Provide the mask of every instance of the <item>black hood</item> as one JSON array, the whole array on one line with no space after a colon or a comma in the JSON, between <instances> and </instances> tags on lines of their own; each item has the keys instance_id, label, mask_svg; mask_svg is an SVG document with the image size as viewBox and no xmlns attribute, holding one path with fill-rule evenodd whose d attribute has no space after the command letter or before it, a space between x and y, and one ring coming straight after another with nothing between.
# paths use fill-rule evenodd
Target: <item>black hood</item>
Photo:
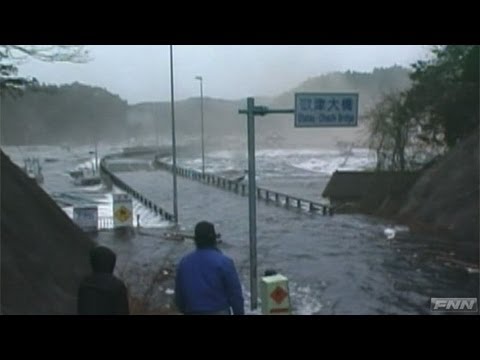
<instances>
[{"instance_id":1,"label":"black hood","mask_svg":"<svg viewBox=\"0 0 480 360\"><path fill-rule=\"evenodd\" d=\"M103 246L99 246L91 250L90 255L90 260L92 268L95 273L112 273L115 267L116 261L116 256L114 252L108 248Z\"/></svg>"},{"instance_id":2,"label":"black hood","mask_svg":"<svg viewBox=\"0 0 480 360\"><path fill-rule=\"evenodd\" d=\"M197 248L215 248L217 244L216 238L216 234L214 226L212 223L206 221L202 221L197 223L195 227L195 236L194 240Z\"/></svg>"}]
</instances>

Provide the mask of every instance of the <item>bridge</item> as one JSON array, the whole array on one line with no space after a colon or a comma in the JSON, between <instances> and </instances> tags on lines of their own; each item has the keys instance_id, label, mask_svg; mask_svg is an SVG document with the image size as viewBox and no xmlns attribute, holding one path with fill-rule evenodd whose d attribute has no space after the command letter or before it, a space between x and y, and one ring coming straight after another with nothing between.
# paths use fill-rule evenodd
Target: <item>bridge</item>
<instances>
[{"instance_id":1,"label":"bridge","mask_svg":"<svg viewBox=\"0 0 480 360\"><path fill-rule=\"evenodd\" d=\"M326 202L317 202L282 193L272 190L260 187L256 187L256 199L261 200L267 203L272 202L276 205L288 209L300 209L312 212L321 210L323 215L329 214L333 216L334 208ZM206 173L204 174L195 170L176 166L176 173L180 176L192 180L243 196L248 196L248 186L244 183L213 174ZM158 156L155 159L155 163L159 169L167 170L173 174L173 166L161 161Z\"/></svg>"},{"instance_id":2,"label":"bridge","mask_svg":"<svg viewBox=\"0 0 480 360\"><path fill-rule=\"evenodd\" d=\"M173 214L169 212L157 204L150 200L146 195L141 193L122 180L122 179L109 168L108 161L111 160L120 158L126 155L122 153L120 154L116 154L108 155L101 159L100 166L100 171L103 182L104 180L107 184L114 185L125 192L130 195L141 203L146 207L156 214L169 221L172 221L174 218ZM135 168L138 170L138 167Z\"/></svg>"},{"instance_id":3,"label":"bridge","mask_svg":"<svg viewBox=\"0 0 480 360\"><path fill-rule=\"evenodd\" d=\"M140 164L123 165L115 166L115 160L117 160L134 157L136 154L129 154L121 153L108 155L101 159L100 164L100 170L103 181L120 189L130 195L160 217L171 222L174 218L172 213L166 209L165 202L161 202L163 206L151 199L153 194L140 189L125 178L126 176L122 176L123 172L141 172L145 173L154 170L158 173L173 172L173 166L161 160L166 154L160 154L151 152L150 154L142 153L142 156L148 155L152 156L154 167L144 166ZM324 215L334 215L334 209L329 203L309 200L292 195L261 187L256 187L256 200L260 201L286 209L309 213L320 212ZM193 181L244 197L248 196L248 185L239 181L235 181L219 175L208 173L203 174L196 170L177 166L176 171L177 175L190 181Z\"/></svg>"}]
</instances>

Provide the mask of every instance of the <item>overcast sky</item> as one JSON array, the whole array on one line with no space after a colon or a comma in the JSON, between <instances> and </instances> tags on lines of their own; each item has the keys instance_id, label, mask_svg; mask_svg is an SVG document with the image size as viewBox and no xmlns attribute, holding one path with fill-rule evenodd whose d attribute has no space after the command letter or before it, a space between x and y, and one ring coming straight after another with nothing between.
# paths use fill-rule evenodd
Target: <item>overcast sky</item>
<instances>
[{"instance_id":1,"label":"overcast sky","mask_svg":"<svg viewBox=\"0 0 480 360\"><path fill-rule=\"evenodd\" d=\"M344 71L348 70L369 71L376 67L387 67L396 64L406 66L427 55L429 47L416 45L389 46L383 45L328 46L286 45L214 45L174 45L175 91L176 100L199 96L199 82L193 78L200 74L204 79L204 95L217 98L236 99L262 95L270 96L277 95L298 85L309 78L333 71ZM41 82L59 84L77 82L103 87L132 103L147 101L170 100L169 45L96 45L87 47L90 51L92 61L86 64L66 64L62 63L50 64L31 61L20 67L20 74L34 76Z\"/></svg>"}]
</instances>

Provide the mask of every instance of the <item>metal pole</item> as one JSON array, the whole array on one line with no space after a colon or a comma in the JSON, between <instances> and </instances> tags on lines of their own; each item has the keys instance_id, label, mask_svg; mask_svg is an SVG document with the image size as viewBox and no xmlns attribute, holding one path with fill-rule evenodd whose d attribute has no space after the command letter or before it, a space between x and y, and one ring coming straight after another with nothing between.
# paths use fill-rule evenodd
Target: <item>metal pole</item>
<instances>
[{"instance_id":1,"label":"metal pole","mask_svg":"<svg viewBox=\"0 0 480 360\"><path fill-rule=\"evenodd\" d=\"M99 141L95 140L95 174L98 174L98 142Z\"/></svg>"},{"instance_id":2,"label":"metal pole","mask_svg":"<svg viewBox=\"0 0 480 360\"><path fill-rule=\"evenodd\" d=\"M247 121L248 143L248 167L249 205L249 222L250 244L250 281L251 303L251 310L255 310L257 307L258 294L257 296L257 266L256 231L256 192L255 169L255 129L254 98L247 98Z\"/></svg>"},{"instance_id":3,"label":"metal pole","mask_svg":"<svg viewBox=\"0 0 480 360\"><path fill-rule=\"evenodd\" d=\"M157 149L158 151L159 145L159 130L160 114L160 108L158 112L158 117L154 120L156 120L155 122L156 138L156 143Z\"/></svg>"},{"instance_id":4,"label":"metal pole","mask_svg":"<svg viewBox=\"0 0 480 360\"><path fill-rule=\"evenodd\" d=\"M202 174L204 177L205 173L205 165L204 144L204 120L203 99L203 77L201 76L196 76L195 79L200 81L200 90L201 110L201 135L202 155Z\"/></svg>"},{"instance_id":5,"label":"metal pole","mask_svg":"<svg viewBox=\"0 0 480 360\"><path fill-rule=\"evenodd\" d=\"M290 113L294 113L294 109L283 109L271 110L264 106L256 107L255 106L254 98L247 98L247 110L239 110L239 114L247 114L248 146L248 163L249 210L250 253L250 279L251 301L251 309L255 310L258 304L257 281L257 264L256 219L256 197L255 162L255 115L263 116L269 113L275 113L279 114ZM242 194L243 196L245 187L242 183ZM278 195L276 192L275 197L278 203Z\"/></svg>"},{"instance_id":6,"label":"metal pole","mask_svg":"<svg viewBox=\"0 0 480 360\"><path fill-rule=\"evenodd\" d=\"M173 173L173 198L174 222L178 225L178 216L177 195L177 185L176 162L176 149L175 126L175 115L174 108L175 110L174 99L174 85L173 62L173 47L174 46L170 45L170 66L171 88L171 104L172 126L172 147L173 165L172 169Z\"/></svg>"},{"instance_id":7,"label":"metal pole","mask_svg":"<svg viewBox=\"0 0 480 360\"><path fill-rule=\"evenodd\" d=\"M206 174L205 173L205 161L204 142L204 122L203 97L203 76L200 81L201 99L201 126L202 146L202 175Z\"/></svg>"}]
</instances>

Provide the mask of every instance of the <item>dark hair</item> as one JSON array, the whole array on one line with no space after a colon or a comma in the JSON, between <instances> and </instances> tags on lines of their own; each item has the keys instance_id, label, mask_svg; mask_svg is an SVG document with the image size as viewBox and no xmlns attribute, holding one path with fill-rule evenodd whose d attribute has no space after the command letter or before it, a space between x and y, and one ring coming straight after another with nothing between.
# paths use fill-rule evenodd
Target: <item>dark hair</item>
<instances>
[{"instance_id":1,"label":"dark hair","mask_svg":"<svg viewBox=\"0 0 480 360\"><path fill-rule=\"evenodd\" d=\"M102 246L97 246L90 251L90 261L92 268L95 273L112 273L115 267L116 261L116 255L113 251L106 247Z\"/></svg>"},{"instance_id":2,"label":"dark hair","mask_svg":"<svg viewBox=\"0 0 480 360\"><path fill-rule=\"evenodd\" d=\"M195 243L198 248L203 248L216 247L216 234L214 226L212 223L205 221L200 221L195 227Z\"/></svg>"}]
</instances>

